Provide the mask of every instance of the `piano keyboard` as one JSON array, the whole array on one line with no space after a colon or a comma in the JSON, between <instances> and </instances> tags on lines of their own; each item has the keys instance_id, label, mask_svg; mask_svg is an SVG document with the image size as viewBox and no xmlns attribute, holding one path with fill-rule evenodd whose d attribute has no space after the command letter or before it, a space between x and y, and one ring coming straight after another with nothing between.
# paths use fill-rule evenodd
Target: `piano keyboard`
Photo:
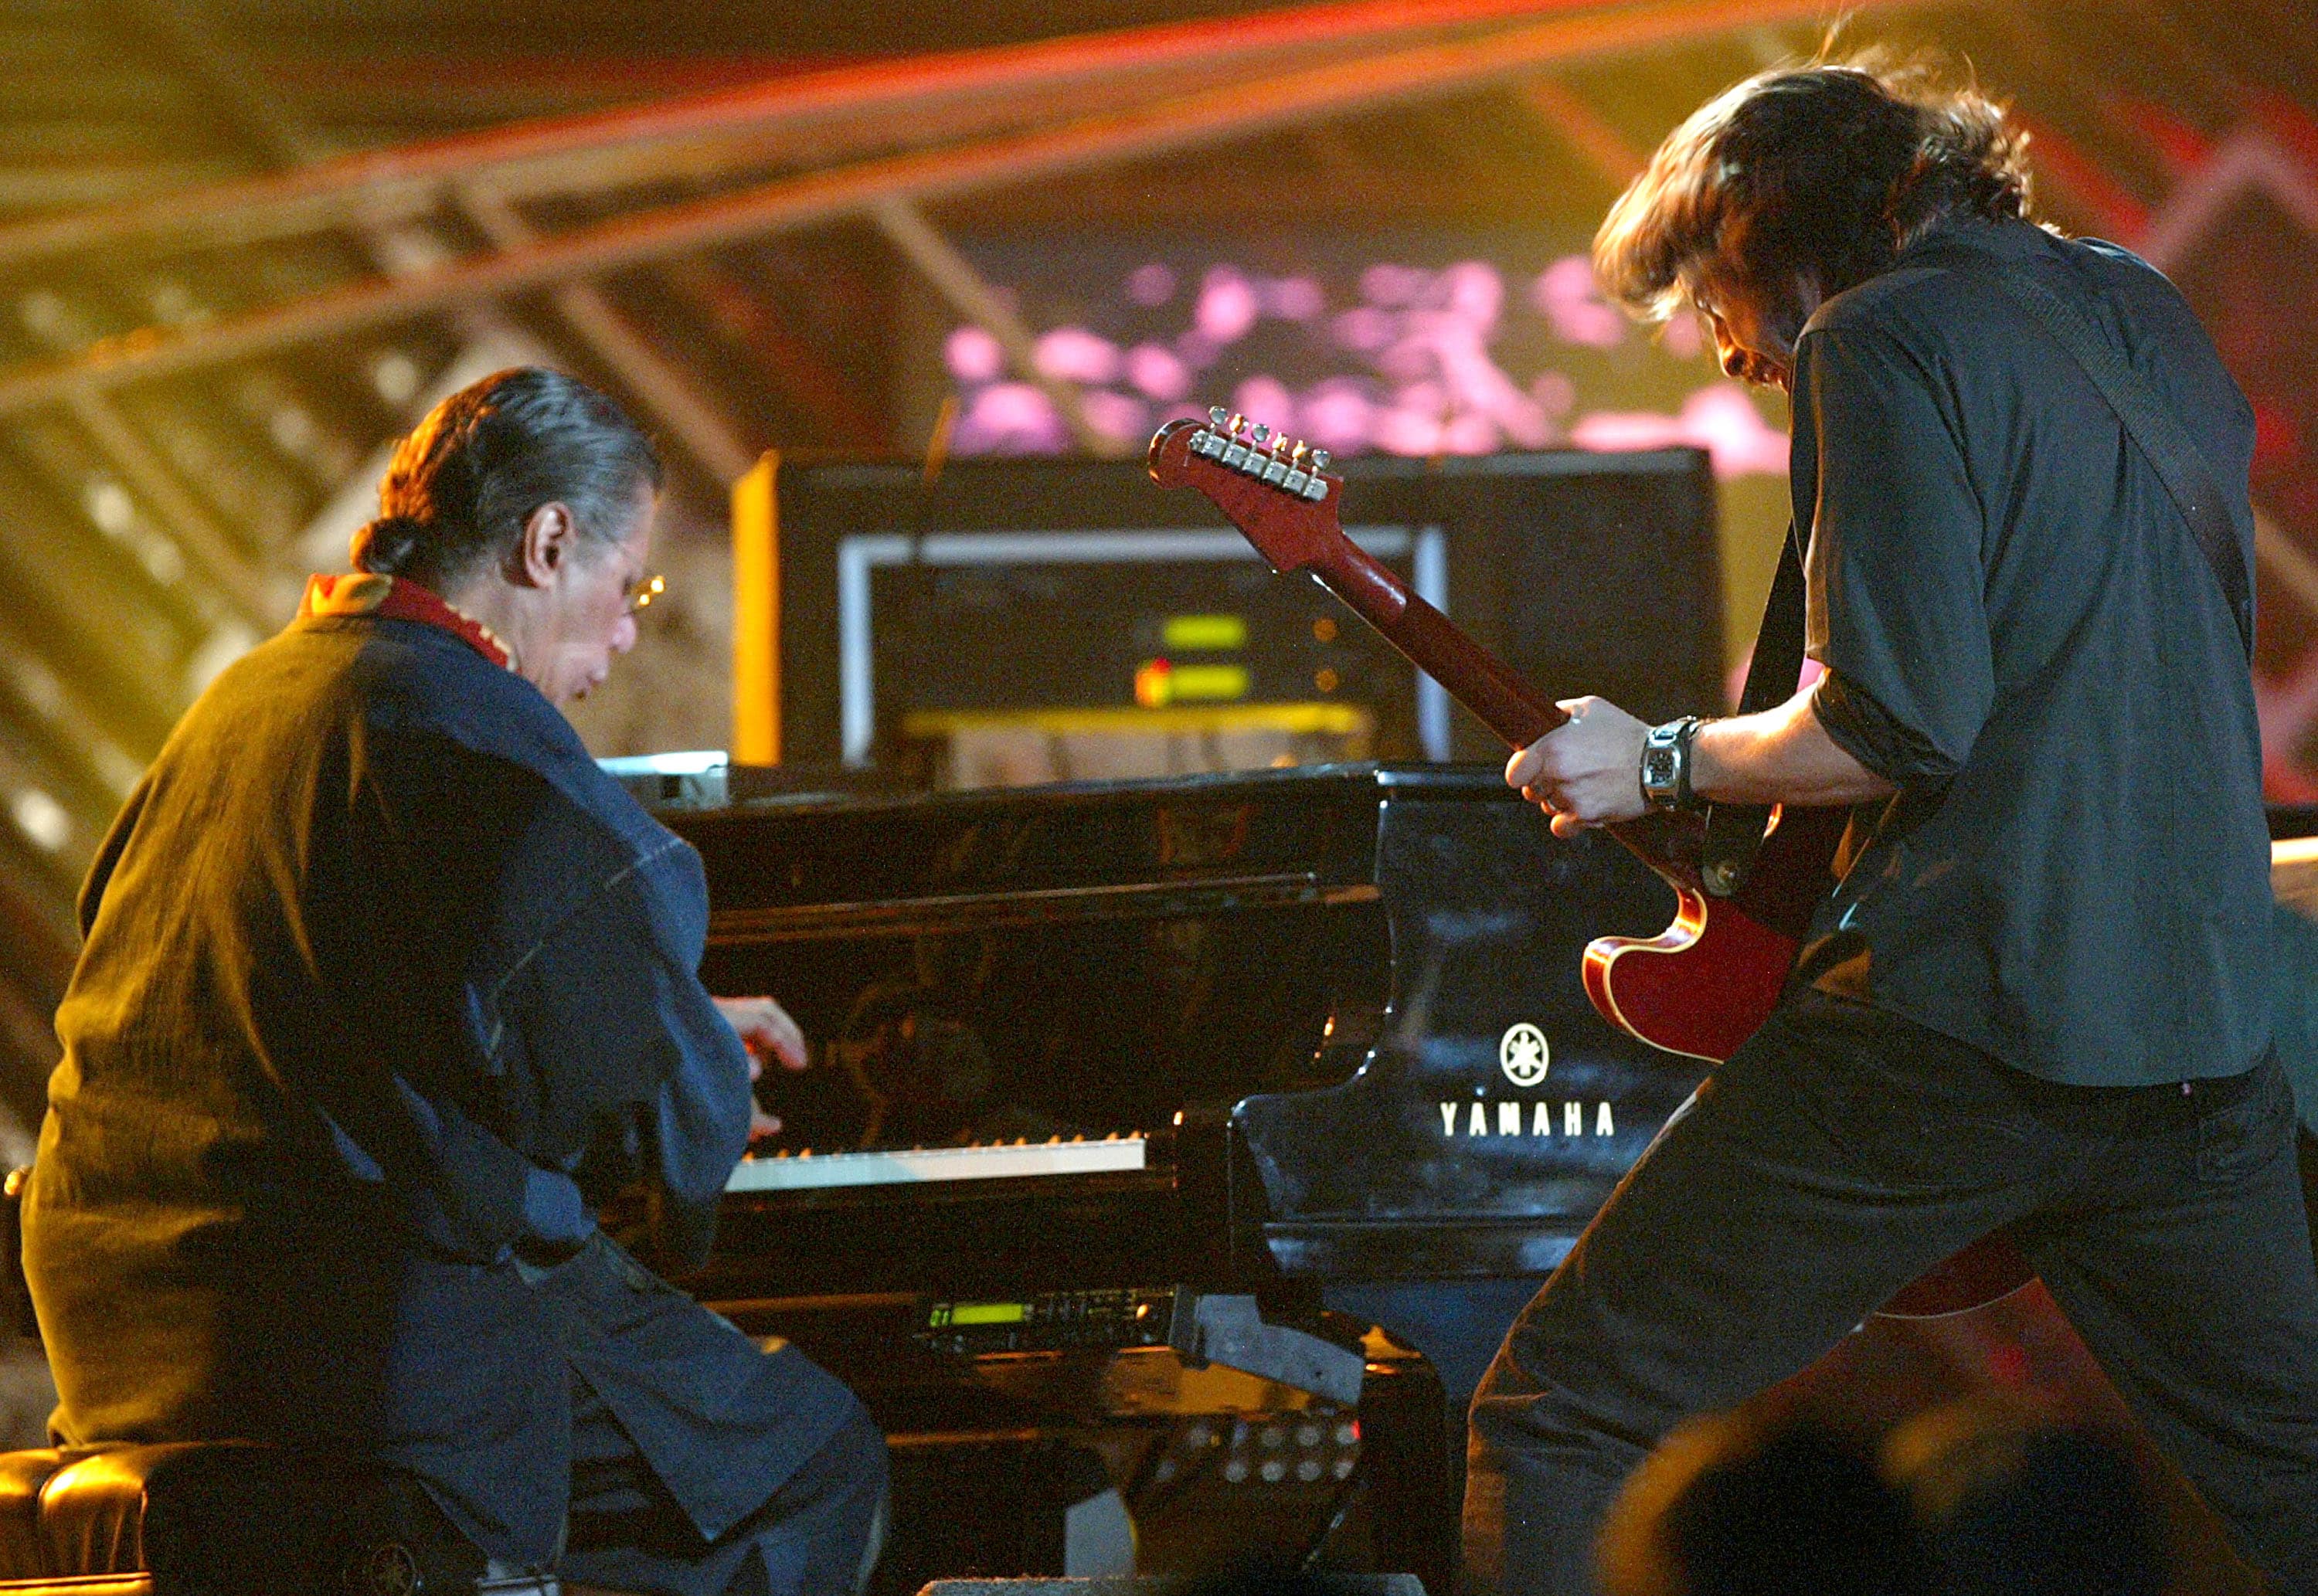
<instances>
[{"instance_id":1,"label":"piano keyboard","mask_svg":"<svg viewBox=\"0 0 2318 1596\"><path fill-rule=\"evenodd\" d=\"M1141 1170L1146 1167L1146 1140L1137 1134L1089 1140L1004 1143L986 1145L869 1152L779 1153L743 1159L726 1183L727 1193L893 1185L1008 1178L1057 1176Z\"/></svg>"}]
</instances>

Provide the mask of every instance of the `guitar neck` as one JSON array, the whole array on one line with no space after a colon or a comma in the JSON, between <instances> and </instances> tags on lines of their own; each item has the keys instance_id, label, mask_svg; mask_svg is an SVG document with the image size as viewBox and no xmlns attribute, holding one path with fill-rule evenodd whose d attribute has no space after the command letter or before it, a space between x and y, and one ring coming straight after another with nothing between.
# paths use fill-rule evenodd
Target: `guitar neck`
<instances>
[{"instance_id":1,"label":"guitar neck","mask_svg":"<svg viewBox=\"0 0 2318 1596\"><path fill-rule=\"evenodd\" d=\"M1318 581L1513 748L1522 749L1567 722L1568 715L1553 701L1479 646L1344 534L1336 509L1342 480L1326 475L1327 453L1270 439L1263 426L1243 437L1244 417L1229 417L1219 408L1209 411L1212 430L1189 418L1172 419L1155 433L1146 457L1151 476L1163 487L1192 486L1207 496L1280 572L1309 569ZM1695 817L1651 812L1607 829L1670 880L1694 883L1699 827Z\"/></svg>"},{"instance_id":2,"label":"guitar neck","mask_svg":"<svg viewBox=\"0 0 2318 1596\"><path fill-rule=\"evenodd\" d=\"M1344 538L1340 546L1309 566L1316 579L1513 749L1523 749L1568 722L1566 711L1457 628L1447 617L1407 587L1396 574ZM1694 876L1699 828L1694 817L1675 817L1655 811L1633 820L1604 828L1652 867L1692 880Z\"/></svg>"},{"instance_id":3,"label":"guitar neck","mask_svg":"<svg viewBox=\"0 0 2318 1596\"><path fill-rule=\"evenodd\" d=\"M1568 716L1558 704L1463 633L1433 606L1408 589L1394 573L1346 539L1332 559L1311 568L1319 581L1514 749L1525 747L1567 722Z\"/></svg>"}]
</instances>

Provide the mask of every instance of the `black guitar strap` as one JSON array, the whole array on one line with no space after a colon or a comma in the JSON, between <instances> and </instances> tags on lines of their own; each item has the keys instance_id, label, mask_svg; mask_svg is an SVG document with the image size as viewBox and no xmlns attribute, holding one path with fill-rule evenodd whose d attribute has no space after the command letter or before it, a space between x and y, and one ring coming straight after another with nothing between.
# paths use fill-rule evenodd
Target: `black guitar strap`
<instances>
[{"instance_id":1,"label":"black guitar strap","mask_svg":"<svg viewBox=\"0 0 2318 1596\"><path fill-rule=\"evenodd\" d=\"M1946 256L1936 263L1968 273L2005 296L2040 327L2085 373L2163 483L2213 571L2250 660L2254 648L2254 615L2251 582L2226 498L2194 436L2082 315L2051 289L2026 274L2001 273L1976 256ZM1799 681L1804 642L1806 587L1797 530L1791 525L1761 625L1738 713L1749 713L1771 707L1793 693ZM1760 846L1769 811L1762 806L1725 804L1710 808L1702 851L1702 876L1711 892L1727 897L1741 886Z\"/></svg>"},{"instance_id":2,"label":"black guitar strap","mask_svg":"<svg viewBox=\"0 0 2318 1596\"><path fill-rule=\"evenodd\" d=\"M1747 715L1774 707L1792 695L1799 684L1805 647L1806 582L1797 530L1790 525L1756 637L1737 713ZM1709 807L1702 848L1701 876L1712 894L1727 898L1740 888L1763 839L1771 810L1766 806L1721 803Z\"/></svg>"},{"instance_id":3,"label":"black guitar strap","mask_svg":"<svg viewBox=\"0 0 2318 1596\"><path fill-rule=\"evenodd\" d=\"M2227 602L2249 660L2254 648L2254 614L2251 582L2226 498L2200 447L2184 425L2168 410L2146 379L2134 371L2076 309L2044 284L2023 273L2003 273L1977 261L1952 263L1999 291L2031 318L2067 353L2097 389L2161 480L2203 551Z\"/></svg>"}]
</instances>

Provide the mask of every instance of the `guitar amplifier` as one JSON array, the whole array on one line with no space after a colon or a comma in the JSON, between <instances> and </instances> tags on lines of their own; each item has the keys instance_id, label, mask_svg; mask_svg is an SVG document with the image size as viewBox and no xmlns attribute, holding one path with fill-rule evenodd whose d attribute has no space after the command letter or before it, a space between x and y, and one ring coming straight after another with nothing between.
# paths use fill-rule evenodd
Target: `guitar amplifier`
<instances>
[{"instance_id":1,"label":"guitar amplifier","mask_svg":"<svg viewBox=\"0 0 2318 1596\"><path fill-rule=\"evenodd\" d=\"M1157 491L1141 462L1045 460L953 462L931 482L917 462L792 459L768 479L753 517L735 513L736 569L777 571L777 590L737 595L735 688L737 761L899 767L940 785L968 785L1362 759L1499 760L1503 752L1483 727L1305 579L1280 580L1197 498ZM1703 452L1673 449L1625 453L1557 451L1424 460L1375 457L1342 462L1343 526L1373 558L1551 696L1598 693L1653 721L1722 704L1724 667L1716 486Z\"/></svg>"}]
</instances>

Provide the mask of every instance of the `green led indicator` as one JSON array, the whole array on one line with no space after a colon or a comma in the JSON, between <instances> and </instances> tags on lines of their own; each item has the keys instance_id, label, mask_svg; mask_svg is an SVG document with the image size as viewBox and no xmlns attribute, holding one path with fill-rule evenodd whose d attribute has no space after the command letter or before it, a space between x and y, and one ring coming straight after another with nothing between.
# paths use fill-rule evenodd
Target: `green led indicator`
<instances>
[{"instance_id":1,"label":"green led indicator","mask_svg":"<svg viewBox=\"0 0 2318 1596\"><path fill-rule=\"evenodd\" d=\"M1229 702L1247 698L1253 683L1247 668L1238 665L1207 664L1203 665L1176 665L1170 676L1172 702Z\"/></svg>"},{"instance_id":2,"label":"green led indicator","mask_svg":"<svg viewBox=\"0 0 2318 1596\"><path fill-rule=\"evenodd\" d=\"M1174 651L1214 651L1237 650L1245 647L1248 629L1244 618L1238 614L1181 614L1164 618L1162 628L1163 647Z\"/></svg>"},{"instance_id":3,"label":"green led indicator","mask_svg":"<svg viewBox=\"0 0 2318 1596\"><path fill-rule=\"evenodd\" d=\"M1029 1316L1027 1305L1020 1303L963 1303L955 1305L951 1309L950 1323L957 1326L1015 1323L1023 1323Z\"/></svg>"}]
</instances>

